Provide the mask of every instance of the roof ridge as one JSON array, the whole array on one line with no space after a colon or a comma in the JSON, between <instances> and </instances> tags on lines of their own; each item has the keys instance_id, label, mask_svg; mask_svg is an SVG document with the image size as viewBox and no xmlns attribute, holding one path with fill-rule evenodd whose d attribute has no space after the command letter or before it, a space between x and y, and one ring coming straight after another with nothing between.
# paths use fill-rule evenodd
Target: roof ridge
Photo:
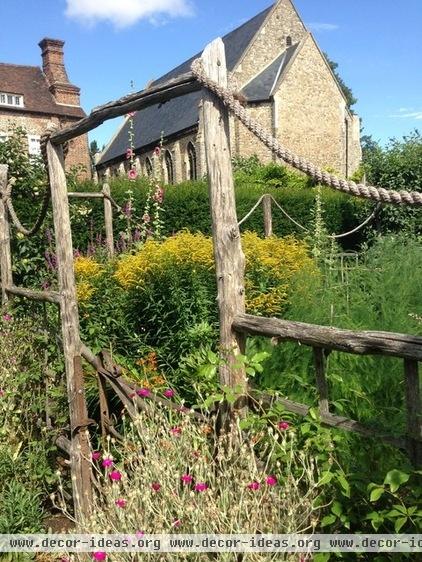
<instances>
[{"instance_id":1,"label":"roof ridge","mask_svg":"<svg viewBox=\"0 0 422 562\"><path fill-rule=\"evenodd\" d=\"M24 68L33 68L41 70L41 67L37 65L29 65L10 63L6 63L0 62L0 65L3 66L15 67Z\"/></svg>"}]
</instances>

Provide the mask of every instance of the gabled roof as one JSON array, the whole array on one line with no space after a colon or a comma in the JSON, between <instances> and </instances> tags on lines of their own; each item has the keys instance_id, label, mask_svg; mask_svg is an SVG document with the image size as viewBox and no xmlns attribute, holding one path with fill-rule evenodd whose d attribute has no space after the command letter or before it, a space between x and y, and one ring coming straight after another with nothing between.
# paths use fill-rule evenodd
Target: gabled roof
<instances>
[{"instance_id":1,"label":"gabled roof","mask_svg":"<svg viewBox=\"0 0 422 562\"><path fill-rule=\"evenodd\" d=\"M158 104L139 111L134 116L134 128L135 136L134 141L135 151L140 149L159 140L162 133L165 139L174 134L191 128L197 124L199 119L199 112L198 105L204 93L200 91L173 99L163 104ZM266 19L273 7L272 5L223 37L226 54L226 62L228 70L232 71L248 46ZM100 165L118 158L122 156L128 148L129 128L130 123L126 122L102 154L98 164ZM201 56L202 51L155 81L154 85L169 80L189 71L192 63L195 59Z\"/></svg>"},{"instance_id":2,"label":"gabled roof","mask_svg":"<svg viewBox=\"0 0 422 562\"><path fill-rule=\"evenodd\" d=\"M57 104L49 89L48 83L46 78L40 67L8 64L4 63L0 63L0 92L19 94L24 96L24 107L18 107L0 106L1 111L8 111L12 114L25 112L64 116L80 118L85 116L84 111L79 107Z\"/></svg>"},{"instance_id":3,"label":"gabled roof","mask_svg":"<svg viewBox=\"0 0 422 562\"><path fill-rule=\"evenodd\" d=\"M265 101L270 99L276 87L280 82L289 63L295 55L297 51L298 43L288 48L280 55L267 67L259 74L255 77L246 85L242 88L242 93L249 102Z\"/></svg>"}]
</instances>

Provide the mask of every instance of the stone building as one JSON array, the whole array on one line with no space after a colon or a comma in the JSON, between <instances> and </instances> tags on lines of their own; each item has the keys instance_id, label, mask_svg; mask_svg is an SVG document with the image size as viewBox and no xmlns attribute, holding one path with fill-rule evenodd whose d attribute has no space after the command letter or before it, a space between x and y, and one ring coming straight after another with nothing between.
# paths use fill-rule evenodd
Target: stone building
<instances>
[{"instance_id":1,"label":"stone building","mask_svg":"<svg viewBox=\"0 0 422 562\"><path fill-rule=\"evenodd\" d=\"M291 0L278 0L271 6L224 37L230 86L246 98L249 112L285 146L323 168L331 169L346 177L355 171L361 161L360 132L360 119L348 109L345 97L325 58L312 35L307 30ZM160 166L166 182L172 183L204 176L206 169L201 119L198 107L203 95L202 91L193 93L142 110L133 115L135 164L139 173L149 176L155 166ZM129 144L129 116L103 152L96 164L99 178L123 174L130 169L126 154ZM274 160L272 153L237 120L230 116L230 136L232 155L245 157L256 155L264 162ZM200 53L154 82L159 84L189 70L192 62ZM162 136L164 140L160 163L154 157L154 149Z\"/></svg>"},{"instance_id":2,"label":"stone building","mask_svg":"<svg viewBox=\"0 0 422 562\"><path fill-rule=\"evenodd\" d=\"M63 59L63 41L54 39L45 38L39 43L42 53L42 67L0 63L0 141L6 139L14 127L22 127L27 133L29 153L35 155L40 154L40 137L45 131L48 122L52 121L63 127L71 124L86 116L80 105L80 89L69 82ZM91 175L91 164L87 136L83 135L69 142L69 148L66 158L66 170L78 165L84 166L87 175Z\"/></svg>"}]
</instances>

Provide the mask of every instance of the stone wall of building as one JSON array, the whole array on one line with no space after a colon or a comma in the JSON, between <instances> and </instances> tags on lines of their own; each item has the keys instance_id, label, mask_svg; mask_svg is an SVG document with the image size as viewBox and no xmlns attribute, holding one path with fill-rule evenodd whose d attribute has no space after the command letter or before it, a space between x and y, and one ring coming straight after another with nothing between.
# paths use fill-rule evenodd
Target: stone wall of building
<instances>
[{"instance_id":1,"label":"stone wall of building","mask_svg":"<svg viewBox=\"0 0 422 562\"><path fill-rule=\"evenodd\" d=\"M323 168L330 168L343 175L352 173L356 165L356 157L351 158L351 153L356 154L356 150L352 151L352 139L357 142L351 114L347 109L345 100L329 68L310 34L308 35L282 81L275 95L276 111L276 126L281 142L291 150L308 159ZM346 122L347 120L349 132L346 136ZM347 151L349 164L346 172ZM347 135L349 139L349 149L346 143Z\"/></svg>"},{"instance_id":2,"label":"stone wall of building","mask_svg":"<svg viewBox=\"0 0 422 562\"><path fill-rule=\"evenodd\" d=\"M52 122L62 127L69 125L76 121L66 120L61 117L41 115L36 113L30 114L26 113L21 115L15 113L12 118L10 111L2 111L0 108L0 136L3 134L8 135L15 127L20 127L26 130L28 136L40 137L45 131L49 122ZM66 171L70 171L75 166L83 166L84 170L79 174L81 178L91 177L91 164L89 155L88 138L86 134L71 140L68 145L68 151L65 162Z\"/></svg>"}]
</instances>

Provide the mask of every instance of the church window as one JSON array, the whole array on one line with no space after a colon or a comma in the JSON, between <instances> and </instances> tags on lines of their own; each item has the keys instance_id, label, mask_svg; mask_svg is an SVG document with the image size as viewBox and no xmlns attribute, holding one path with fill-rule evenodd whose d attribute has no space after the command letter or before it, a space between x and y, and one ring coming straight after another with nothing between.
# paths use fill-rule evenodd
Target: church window
<instances>
[{"instance_id":1,"label":"church window","mask_svg":"<svg viewBox=\"0 0 422 562\"><path fill-rule=\"evenodd\" d=\"M287 36L286 39L286 46L288 47L292 46L292 38L291 36Z\"/></svg>"},{"instance_id":2,"label":"church window","mask_svg":"<svg viewBox=\"0 0 422 562\"><path fill-rule=\"evenodd\" d=\"M145 161L145 166L146 174L149 178L150 177L153 175L153 167L151 161L149 157L147 157Z\"/></svg>"},{"instance_id":3,"label":"church window","mask_svg":"<svg viewBox=\"0 0 422 562\"><path fill-rule=\"evenodd\" d=\"M187 148L189 164L189 179L192 180L196 180L197 178L197 162L196 151L194 146L192 142L189 142Z\"/></svg>"},{"instance_id":4,"label":"church window","mask_svg":"<svg viewBox=\"0 0 422 562\"><path fill-rule=\"evenodd\" d=\"M174 182L174 171L173 160L170 151L166 150L165 155L165 163L167 175L167 180L168 184L173 184Z\"/></svg>"}]
</instances>

